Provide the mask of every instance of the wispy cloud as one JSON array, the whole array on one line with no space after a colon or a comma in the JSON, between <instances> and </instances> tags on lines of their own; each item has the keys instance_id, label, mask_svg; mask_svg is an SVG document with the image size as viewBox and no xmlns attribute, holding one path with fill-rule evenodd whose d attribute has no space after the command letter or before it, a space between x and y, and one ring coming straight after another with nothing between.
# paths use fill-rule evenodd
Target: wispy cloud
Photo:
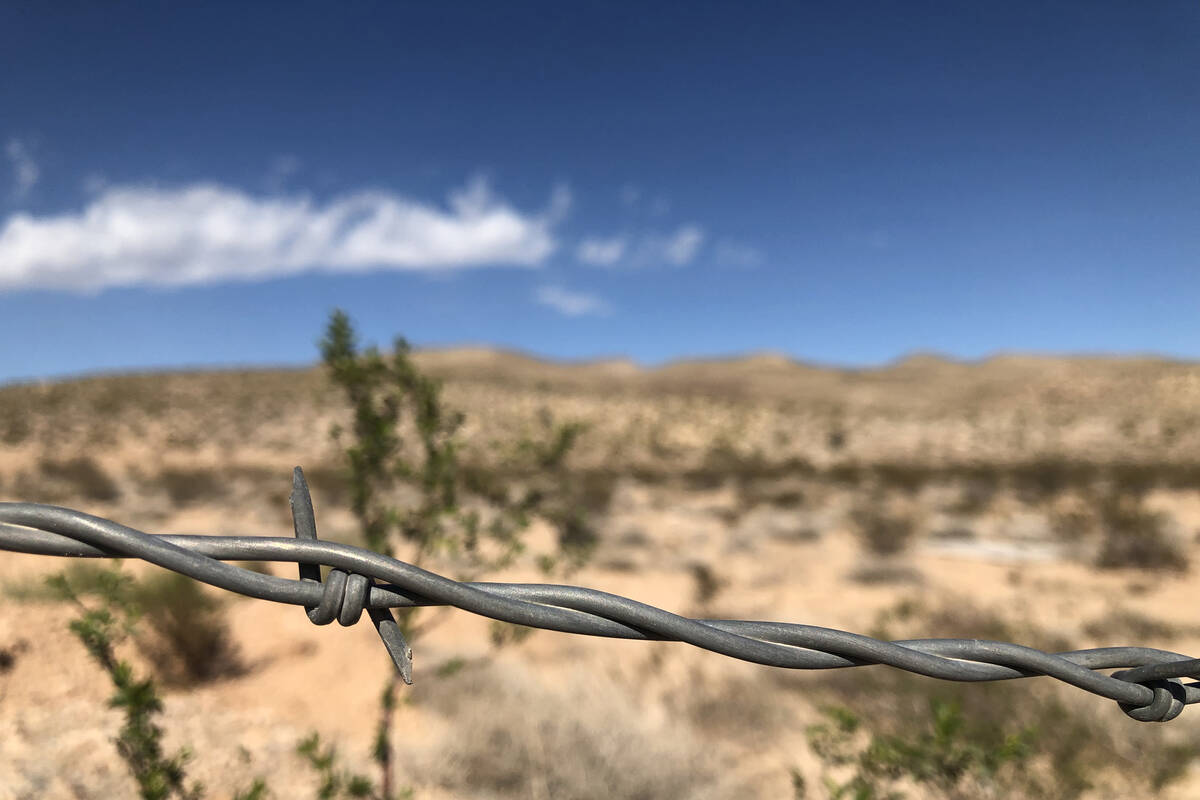
<instances>
[{"instance_id":1,"label":"wispy cloud","mask_svg":"<svg viewBox=\"0 0 1200 800\"><path fill-rule=\"evenodd\" d=\"M28 146L22 141L12 137L5 146L5 154L12 167L14 179L14 196L23 199L38 181L40 174L39 168Z\"/></svg>"},{"instance_id":2,"label":"wispy cloud","mask_svg":"<svg viewBox=\"0 0 1200 800\"><path fill-rule=\"evenodd\" d=\"M538 303L549 307L567 316L579 316L591 314L606 314L610 309L608 304L595 295L567 290L561 287L551 286L541 286L534 295Z\"/></svg>"},{"instance_id":3,"label":"wispy cloud","mask_svg":"<svg viewBox=\"0 0 1200 800\"><path fill-rule=\"evenodd\" d=\"M681 267L691 262L696 256L705 240L705 233L698 225L685 225L661 242L662 255L668 262Z\"/></svg>"},{"instance_id":4,"label":"wispy cloud","mask_svg":"<svg viewBox=\"0 0 1200 800\"><path fill-rule=\"evenodd\" d=\"M577 258L584 263L600 266L609 266L614 264L622 258L629 242L623 235L609 238L589 238L582 240L577 249Z\"/></svg>"},{"instance_id":5,"label":"wispy cloud","mask_svg":"<svg viewBox=\"0 0 1200 800\"><path fill-rule=\"evenodd\" d=\"M639 268L661 266L684 266L695 260L706 240L706 232L697 224L686 224L671 232L651 232L638 235L618 235L610 237L592 237L582 240L575 251L578 261L595 266Z\"/></svg>"},{"instance_id":6,"label":"wispy cloud","mask_svg":"<svg viewBox=\"0 0 1200 800\"><path fill-rule=\"evenodd\" d=\"M618 195L622 206L631 211L654 217L662 217L671 211L671 203L669 199L662 195L650 197L645 194L642 188L634 184L625 184L620 189Z\"/></svg>"},{"instance_id":7,"label":"wispy cloud","mask_svg":"<svg viewBox=\"0 0 1200 800\"><path fill-rule=\"evenodd\" d=\"M713 256L716 263L722 266L744 269L750 269L761 265L765 259L764 254L757 248L733 240L725 239L716 243Z\"/></svg>"},{"instance_id":8,"label":"wispy cloud","mask_svg":"<svg viewBox=\"0 0 1200 800\"><path fill-rule=\"evenodd\" d=\"M301 169L301 163L298 157L288 154L281 154L273 158L268 167L265 185L271 192L280 192L291 178L295 176Z\"/></svg>"},{"instance_id":9,"label":"wispy cloud","mask_svg":"<svg viewBox=\"0 0 1200 800\"><path fill-rule=\"evenodd\" d=\"M492 265L539 266L556 248L554 229L571 204L568 190L557 188L546 211L531 214L518 211L491 191L486 181L478 180L451 194L445 208L382 191L359 192L319 205L306 196L260 197L213 183L166 189L142 186L104 187L81 212L50 216L15 213L0 225L0 289L47 288L87 291L112 286L151 285L178 286L236 280L260 280L315 270L354 272L375 269L440 271Z\"/></svg>"}]
</instances>

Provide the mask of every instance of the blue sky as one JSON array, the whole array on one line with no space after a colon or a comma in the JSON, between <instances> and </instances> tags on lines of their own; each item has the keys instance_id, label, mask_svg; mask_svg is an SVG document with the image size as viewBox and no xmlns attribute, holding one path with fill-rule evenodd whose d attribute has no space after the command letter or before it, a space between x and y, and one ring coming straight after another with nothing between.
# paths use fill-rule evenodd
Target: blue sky
<instances>
[{"instance_id":1,"label":"blue sky","mask_svg":"<svg viewBox=\"0 0 1200 800\"><path fill-rule=\"evenodd\" d=\"M921 350L974 359L1000 351L1152 353L1200 358L1200 7L1193 3L735 3L233 4L2 4L0 23L0 380L149 367L309 363L330 309L346 308L366 339L385 343L401 333L419 346L490 344L557 358L628 356L648 365L676 358L774 349L805 361L866 367Z\"/></svg>"}]
</instances>

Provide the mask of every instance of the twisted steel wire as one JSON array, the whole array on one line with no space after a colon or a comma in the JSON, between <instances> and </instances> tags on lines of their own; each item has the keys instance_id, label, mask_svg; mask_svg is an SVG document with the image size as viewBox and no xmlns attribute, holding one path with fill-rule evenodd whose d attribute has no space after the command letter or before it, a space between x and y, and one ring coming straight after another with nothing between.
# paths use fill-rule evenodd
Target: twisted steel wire
<instances>
[{"instance_id":1,"label":"twisted steel wire","mask_svg":"<svg viewBox=\"0 0 1200 800\"><path fill-rule=\"evenodd\" d=\"M1179 715L1185 705L1200 702L1200 683L1184 683L1181 678L1200 678L1200 659L1150 647L1110 647L1051 653L1016 644L989 640L939 638L884 641L854 633L810 625L764 621L693 619L603 591L567 585L459 582L362 548L318 539L310 493L299 466L294 470L291 503L295 537L153 535L75 510L34 503L0 503L0 549L51 556L138 558L214 586L260 599L303 606L314 624L354 624L366 610L402 679L411 684L412 654L390 609L417 606L451 606L495 620L561 632L613 638L683 642L740 660L782 668L811 670L886 665L942 680L976 682L1047 676L1116 702L1129 717L1142 721L1167 721ZM260 560L298 563L298 580L259 573L230 564L226 560ZM320 565L332 568L323 582Z\"/></svg>"}]
</instances>

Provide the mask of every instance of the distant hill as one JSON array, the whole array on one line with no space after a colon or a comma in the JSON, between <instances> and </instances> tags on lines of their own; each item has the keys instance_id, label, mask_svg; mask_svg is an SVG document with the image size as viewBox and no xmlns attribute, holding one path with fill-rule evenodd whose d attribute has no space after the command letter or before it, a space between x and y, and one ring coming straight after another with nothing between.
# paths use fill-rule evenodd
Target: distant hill
<instances>
[{"instance_id":1,"label":"distant hill","mask_svg":"<svg viewBox=\"0 0 1200 800\"><path fill-rule=\"evenodd\" d=\"M736 358L680 361L649 369L621 359L568 363L546 361L521 353L477 347L416 352L418 367L444 382L447 402L467 415L465 458L488 462L501 458L494 443L537 433L545 412L589 426L572 462L580 468L678 470L711 463L715 453L765 463L854 464L891 463L928 465L1025 462L1033 460L1175 463L1200 463L1200 364L1149 358L1059 357L1005 354L974 363L918 353L877 369L849 369L803 364L771 352ZM330 424L345 421L345 405L319 367L293 369L249 369L110 375L0 388L0 486L43 461L88 453L113 462L115 470L155 470L188 463L215 465L234 462L278 470L295 464L334 463L339 456L329 437Z\"/></svg>"}]
</instances>

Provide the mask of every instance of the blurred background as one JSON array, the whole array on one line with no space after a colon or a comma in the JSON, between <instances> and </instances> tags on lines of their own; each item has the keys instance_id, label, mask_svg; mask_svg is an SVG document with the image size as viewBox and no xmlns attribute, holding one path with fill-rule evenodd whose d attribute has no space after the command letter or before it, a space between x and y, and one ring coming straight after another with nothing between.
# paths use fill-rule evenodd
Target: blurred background
<instances>
[{"instance_id":1,"label":"blurred background","mask_svg":"<svg viewBox=\"0 0 1200 800\"><path fill-rule=\"evenodd\" d=\"M1200 10L1192 3L754 5L688 4L241 5L58 7L8 3L0 17L0 499L61 504L155 533L290 535L291 467L309 475L322 537L385 550L454 578L585 584L696 617L797 621L893 638L956 636L1013 641L1052 651L1119 644L1200 651L1191 565L1200 547L1200 277ZM0 799L186 796L149 793L117 752L124 719L108 675L67 626L83 612L43 582L60 570L86 606L130 610L130 632L113 631L113 652L158 689L164 753L190 749L185 772L211 797L615 798L1200 797L1197 728L1189 714L1160 727L1130 721L1113 703L1045 680L953 685L878 667L819 673L773 671L676 644L595 640L501 625L454 610L400 615L415 650L415 686L396 686L371 626L315 628L298 609L238 598L130 562L108 583L115 565L0 553ZM374 471L350 457L367 446L381 453ZM247 565L294 578L294 564Z\"/></svg>"}]
</instances>

